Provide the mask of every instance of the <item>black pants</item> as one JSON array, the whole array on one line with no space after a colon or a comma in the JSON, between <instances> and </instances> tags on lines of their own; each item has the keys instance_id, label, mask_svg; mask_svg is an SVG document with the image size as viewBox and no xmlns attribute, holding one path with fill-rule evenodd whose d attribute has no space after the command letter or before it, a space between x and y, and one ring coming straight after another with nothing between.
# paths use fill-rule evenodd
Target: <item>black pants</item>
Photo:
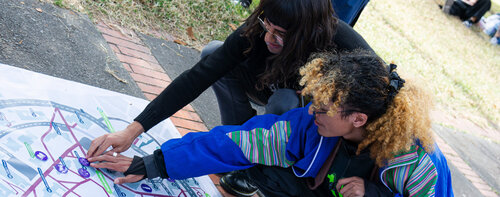
<instances>
[{"instance_id":1,"label":"black pants","mask_svg":"<svg viewBox=\"0 0 500 197\"><path fill-rule=\"evenodd\" d=\"M295 108L299 107L299 98L295 90L289 89L278 89L272 92L269 88L265 88L262 90L257 90L255 87L258 77L254 75L243 66L237 66L236 68L213 84L212 87L216 95L219 106L221 117L222 125L239 125L245 122L252 117L256 115L256 111L251 106L250 101L259 105L265 106L265 113L280 115L285 112ZM206 45L202 51L201 55L202 59L205 56L210 54L224 43L220 41L212 41Z\"/></svg>"},{"instance_id":2,"label":"black pants","mask_svg":"<svg viewBox=\"0 0 500 197\"><path fill-rule=\"evenodd\" d=\"M472 17L476 17L477 20L473 22L478 22L481 17L491 8L491 1L489 0L479 0L472 6L471 6L461 1L454 1L450 9L450 14L453 15L458 16L462 21L470 19Z\"/></svg>"},{"instance_id":3,"label":"black pants","mask_svg":"<svg viewBox=\"0 0 500 197\"><path fill-rule=\"evenodd\" d=\"M253 182L266 197L281 196L308 196L306 197L317 196L321 197L324 196L329 196L330 191L310 190L306 183L305 178L300 178L296 177L291 168L274 167L259 165L253 167L245 170L250 178L251 178Z\"/></svg>"}]
</instances>

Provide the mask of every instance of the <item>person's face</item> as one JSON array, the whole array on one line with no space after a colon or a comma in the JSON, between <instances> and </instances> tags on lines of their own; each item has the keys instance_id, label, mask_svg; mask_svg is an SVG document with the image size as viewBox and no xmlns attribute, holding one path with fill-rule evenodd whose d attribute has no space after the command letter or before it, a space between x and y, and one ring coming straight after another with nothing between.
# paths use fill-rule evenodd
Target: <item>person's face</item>
<instances>
[{"instance_id":1,"label":"person's face","mask_svg":"<svg viewBox=\"0 0 500 197\"><path fill-rule=\"evenodd\" d=\"M261 25L266 32L264 40L265 40L267 47L270 52L274 54L278 54L282 51L284 43L284 39L286 31L285 29L279 26L275 25L273 25L267 18L261 19L259 16L258 19Z\"/></svg>"},{"instance_id":2,"label":"person's face","mask_svg":"<svg viewBox=\"0 0 500 197\"><path fill-rule=\"evenodd\" d=\"M353 135L354 126L351 121L354 114L349 115L348 117L342 118L341 116L342 108L336 108L333 116L329 116L327 113L333 103L331 102L327 105L322 107L318 110L312 111L311 107L309 110L309 114L313 114L315 119L314 123L318 126L318 132L321 136L328 137L336 137L343 136L348 139L350 135Z\"/></svg>"}]
</instances>

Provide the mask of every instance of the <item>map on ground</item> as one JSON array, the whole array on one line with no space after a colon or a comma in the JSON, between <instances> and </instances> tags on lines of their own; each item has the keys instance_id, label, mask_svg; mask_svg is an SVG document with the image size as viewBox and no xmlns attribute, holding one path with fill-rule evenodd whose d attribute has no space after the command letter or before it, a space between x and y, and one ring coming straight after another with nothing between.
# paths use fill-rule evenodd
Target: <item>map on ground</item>
<instances>
[{"instance_id":1,"label":"map on ground","mask_svg":"<svg viewBox=\"0 0 500 197\"><path fill-rule=\"evenodd\" d=\"M221 196L208 176L199 177L181 180L165 179L145 179L136 183L116 185L112 181L117 177L122 177L123 173L90 167L84 158L92 140L104 134L121 130L127 126L142 110L147 105L148 101L122 94L9 66L0 63L0 157L2 163L0 167L0 196L116 196L120 197L139 196L197 196L202 197ZM167 119L136 139L130 149L122 154L131 157L135 155L145 156L160 148L161 143L169 139L181 137L171 121Z\"/></svg>"}]
</instances>

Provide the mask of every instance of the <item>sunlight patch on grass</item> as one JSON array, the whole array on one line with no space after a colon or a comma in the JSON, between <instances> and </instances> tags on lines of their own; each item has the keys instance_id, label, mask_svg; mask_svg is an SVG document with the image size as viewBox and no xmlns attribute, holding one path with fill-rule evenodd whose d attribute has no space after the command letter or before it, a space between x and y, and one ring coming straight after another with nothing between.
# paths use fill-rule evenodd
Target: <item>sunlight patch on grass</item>
<instances>
[{"instance_id":1,"label":"sunlight patch on grass","mask_svg":"<svg viewBox=\"0 0 500 197\"><path fill-rule=\"evenodd\" d=\"M360 18L355 28L370 43L377 53L387 61L394 61L407 75L420 78L422 82L431 89L440 108L446 109L449 114L465 117L484 127L493 126L491 123L499 125L500 111L497 106L500 102L500 80L498 76L500 72L500 47L490 45L486 37L480 36L481 32L475 32L464 27L458 19L444 14L433 1L379 0L370 2Z\"/></svg>"}]
</instances>

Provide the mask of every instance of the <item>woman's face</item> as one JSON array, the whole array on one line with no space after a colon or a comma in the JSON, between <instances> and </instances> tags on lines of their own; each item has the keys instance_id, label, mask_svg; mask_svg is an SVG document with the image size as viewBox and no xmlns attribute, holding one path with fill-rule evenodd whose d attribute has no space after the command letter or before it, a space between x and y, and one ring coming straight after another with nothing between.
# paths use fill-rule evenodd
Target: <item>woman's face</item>
<instances>
[{"instance_id":1,"label":"woman's face","mask_svg":"<svg viewBox=\"0 0 500 197\"><path fill-rule=\"evenodd\" d=\"M318 127L318 132L321 136L328 137L343 137L346 139L354 141L360 141L362 138L362 133L359 129L355 129L355 124L357 112L353 113L343 119L341 115L343 109L340 107L336 109L333 116L329 116L327 113L330 109L333 104L331 101L328 105L322 107L318 110L313 111L309 107L309 114L314 115L314 122Z\"/></svg>"},{"instance_id":2,"label":"woman's face","mask_svg":"<svg viewBox=\"0 0 500 197\"><path fill-rule=\"evenodd\" d=\"M274 54L278 54L282 51L284 43L283 40L285 36L286 30L280 26L274 25L268 20L266 18L263 20L264 24L265 29L266 27L266 32L264 40L265 40L267 47L270 52Z\"/></svg>"}]
</instances>

